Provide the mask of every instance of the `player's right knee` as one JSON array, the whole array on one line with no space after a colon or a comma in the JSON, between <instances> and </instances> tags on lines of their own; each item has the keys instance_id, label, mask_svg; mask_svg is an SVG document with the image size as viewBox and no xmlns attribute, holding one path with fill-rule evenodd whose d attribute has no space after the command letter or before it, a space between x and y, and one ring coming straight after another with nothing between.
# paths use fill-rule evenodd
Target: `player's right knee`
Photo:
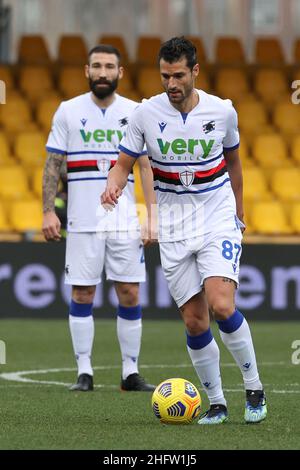
<instances>
[{"instance_id":1,"label":"player's right knee","mask_svg":"<svg viewBox=\"0 0 300 470\"><path fill-rule=\"evenodd\" d=\"M73 286L72 293L72 298L75 302L83 304L89 304L93 302L95 293L95 286Z\"/></svg>"}]
</instances>

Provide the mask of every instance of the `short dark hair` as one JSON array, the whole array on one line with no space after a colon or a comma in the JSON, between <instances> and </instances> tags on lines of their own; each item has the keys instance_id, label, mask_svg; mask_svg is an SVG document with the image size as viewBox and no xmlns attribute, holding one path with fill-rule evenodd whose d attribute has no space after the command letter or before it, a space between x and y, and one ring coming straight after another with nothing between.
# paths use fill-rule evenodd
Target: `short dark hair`
<instances>
[{"instance_id":1,"label":"short dark hair","mask_svg":"<svg viewBox=\"0 0 300 470\"><path fill-rule=\"evenodd\" d=\"M187 66L192 70L197 63L197 52L196 48L192 42L187 39L183 36L179 37L174 37L162 44L159 52L158 59L159 63L161 59L162 59L169 63L173 63L178 61L185 57L187 62Z\"/></svg>"},{"instance_id":2,"label":"short dark hair","mask_svg":"<svg viewBox=\"0 0 300 470\"><path fill-rule=\"evenodd\" d=\"M121 55L118 49L111 45L107 44L99 44L91 49L89 52L88 56L88 60L90 61L91 55L94 53L102 53L113 54L117 57L119 64L121 61Z\"/></svg>"}]
</instances>

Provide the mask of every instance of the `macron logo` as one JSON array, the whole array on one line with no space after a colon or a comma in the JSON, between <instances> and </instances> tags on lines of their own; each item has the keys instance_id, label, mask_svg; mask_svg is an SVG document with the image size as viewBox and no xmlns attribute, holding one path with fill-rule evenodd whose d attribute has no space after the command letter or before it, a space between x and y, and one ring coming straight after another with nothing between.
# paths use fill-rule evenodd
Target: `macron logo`
<instances>
[{"instance_id":1,"label":"macron logo","mask_svg":"<svg viewBox=\"0 0 300 470\"><path fill-rule=\"evenodd\" d=\"M244 364L243 363L243 367L248 370L250 368L251 364L252 363L248 362Z\"/></svg>"},{"instance_id":2,"label":"macron logo","mask_svg":"<svg viewBox=\"0 0 300 470\"><path fill-rule=\"evenodd\" d=\"M83 126L84 128L87 121L87 119L83 119L85 118L81 119L81 122Z\"/></svg>"},{"instance_id":3,"label":"macron logo","mask_svg":"<svg viewBox=\"0 0 300 470\"><path fill-rule=\"evenodd\" d=\"M167 124L166 122L160 122L159 125L161 132L162 134Z\"/></svg>"}]
</instances>

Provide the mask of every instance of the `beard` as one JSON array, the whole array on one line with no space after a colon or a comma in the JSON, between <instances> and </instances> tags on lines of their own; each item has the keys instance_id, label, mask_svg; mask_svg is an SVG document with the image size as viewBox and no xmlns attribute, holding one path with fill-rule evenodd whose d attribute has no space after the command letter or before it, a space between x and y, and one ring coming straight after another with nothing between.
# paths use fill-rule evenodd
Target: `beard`
<instances>
[{"instance_id":1,"label":"beard","mask_svg":"<svg viewBox=\"0 0 300 470\"><path fill-rule=\"evenodd\" d=\"M113 94L113 92L117 89L118 83L118 76L117 78L111 81L105 80L106 79L93 80L89 77L89 85L92 92L98 99L103 99ZM102 87L98 87L97 85L100 84L104 84L108 86Z\"/></svg>"}]
</instances>

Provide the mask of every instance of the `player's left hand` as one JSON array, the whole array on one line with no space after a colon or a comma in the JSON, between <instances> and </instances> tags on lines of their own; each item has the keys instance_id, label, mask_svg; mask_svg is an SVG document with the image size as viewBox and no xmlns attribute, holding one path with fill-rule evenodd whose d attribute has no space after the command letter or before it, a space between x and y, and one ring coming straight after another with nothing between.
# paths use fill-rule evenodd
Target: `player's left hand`
<instances>
[{"instance_id":1,"label":"player's left hand","mask_svg":"<svg viewBox=\"0 0 300 470\"><path fill-rule=\"evenodd\" d=\"M118 186L114 184L111 184L106 187L106 190L102 193L101 198L101 203L105 210L109 210L112 211L115 206L118 202L118 198L122 195L122 191Z\"/></svg>"},{"instance_id":2,"label":"player's left hand","mask_svg":"<svg viewBox=\"0 0 300 470\"><path fill-rule=\"evenodd\" d=\"M245 224L243 216L238 216L238 220L240 229L243 234L246 229L246 224Z\"/></svg>"},{"instance_id":3,"label":"player's left hand","mask_svg":"<svg viewBox=\"0 0 300 470\"><path fill-rule=\"evenodd\" d=\"M157 227L156 222L153 221L153 219L146 219L141 228L141 238L144 245L146 247L154 243L157 243L158 241Z\"/></svg>"}]
</instances>

